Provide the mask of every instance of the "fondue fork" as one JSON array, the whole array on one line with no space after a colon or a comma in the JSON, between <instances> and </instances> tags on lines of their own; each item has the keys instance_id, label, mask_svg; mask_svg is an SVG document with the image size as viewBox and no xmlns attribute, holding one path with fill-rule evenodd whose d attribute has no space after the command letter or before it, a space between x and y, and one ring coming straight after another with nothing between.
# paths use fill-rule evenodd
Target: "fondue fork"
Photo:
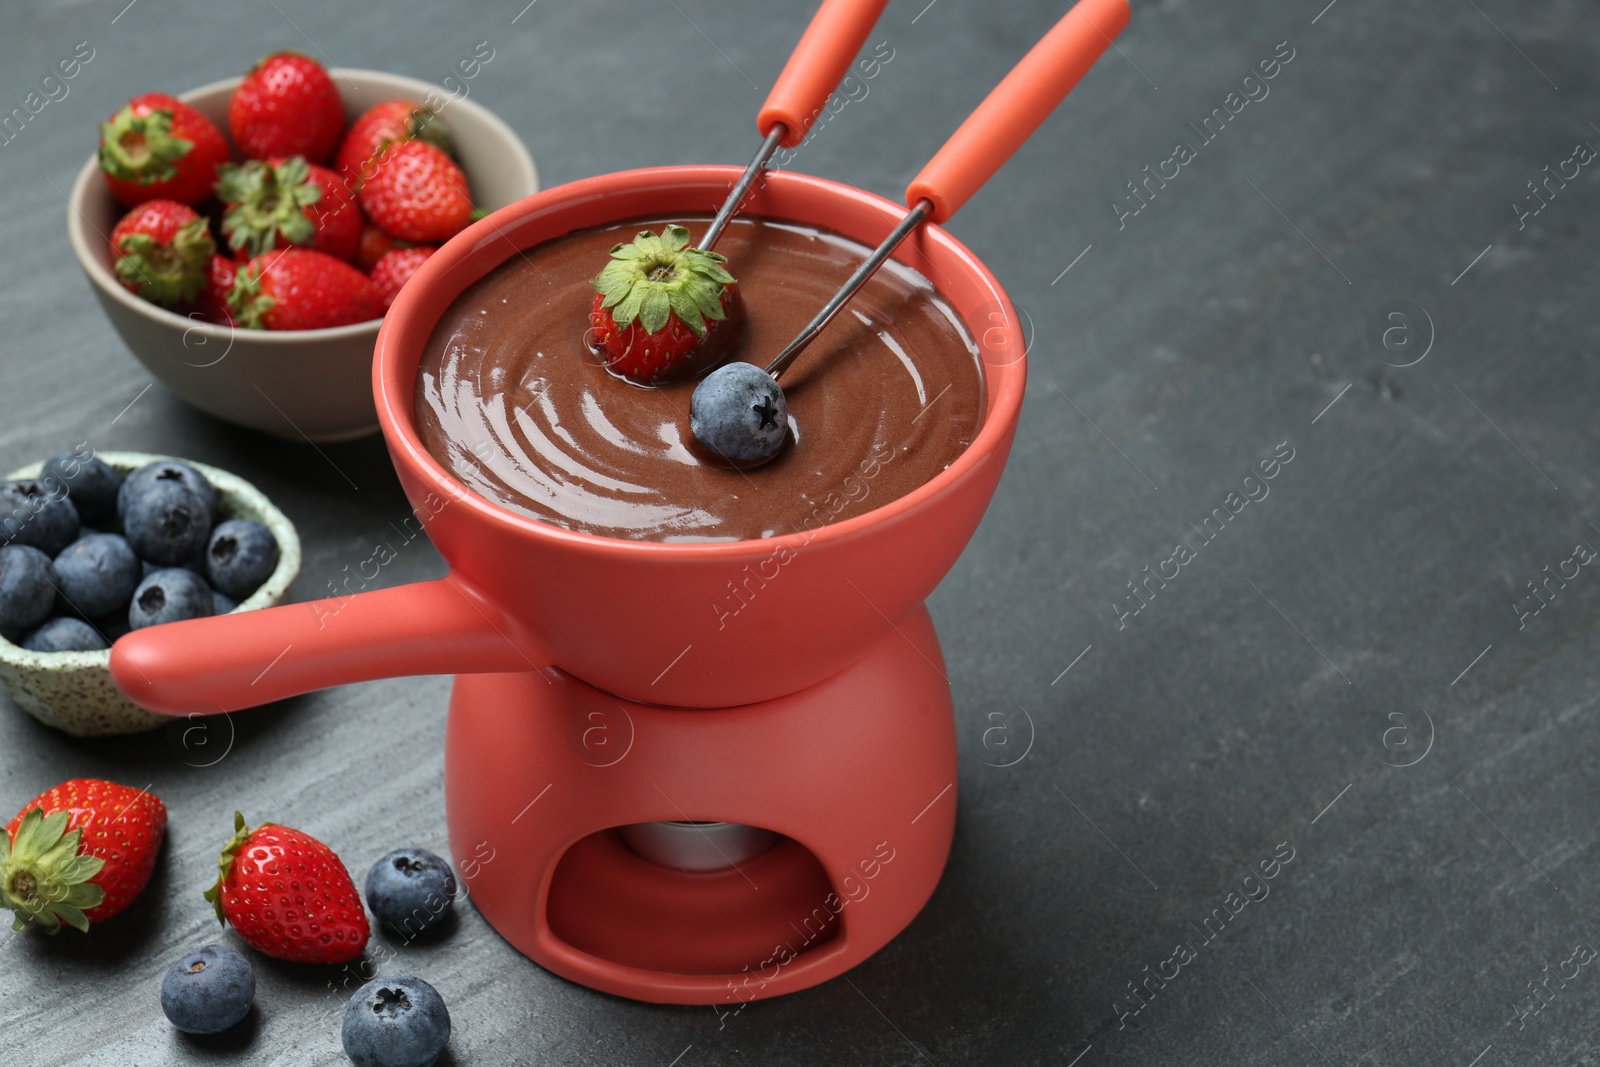
<instances>
[{"instance_id":1,"label":"fondue fork","mask_svg":"<svg viewBox=\"0 0 1600 1067\"><path fill-rule=\"evenodd\" d=\"M945 222L999 169L1081 79L1130 20L1129 0L1079 0L997 85L941 147L906 189L909 211L801 331L764 369L744 362L729 363L710 374L696 387L691 402L691 431L702 445L740 467L764 463L777 454L787 436L787 405L777 380L906 238L924 221Z\"/></svg>"},{"instance_id":2,"label":"fondue fork","mask_svg":"<svg viewBox=\"0 0 1600 1067\"><path fill-rule=\"evenodd\" d=\"M778 147L792 147L801 142L856 56L889 0L823 0L772 88L757 118L757 129L765 138L696 247L710 252L758 176Z\"/></svg>"}]
</instances>

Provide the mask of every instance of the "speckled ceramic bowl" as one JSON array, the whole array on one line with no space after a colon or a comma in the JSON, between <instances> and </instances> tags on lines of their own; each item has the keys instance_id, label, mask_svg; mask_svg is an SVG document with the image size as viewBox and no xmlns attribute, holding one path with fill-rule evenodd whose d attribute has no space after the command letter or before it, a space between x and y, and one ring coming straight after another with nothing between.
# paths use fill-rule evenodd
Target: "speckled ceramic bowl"
<instances>
[{"instance_id":1,"label":"speckled ceramic bowl","mask_svg":"<svg viewBox=\"0 0 1600 1067\"><path fill-rule=\"evenodd\" d=\"M18 706L46 724L76 736L102 736L135 733L159 727L171 719L142 710L121 694L110 677L110 650L39 653L23 649L0 637L0 683ZM257 591L237 606L236 612L275 606L284 600L301 567L301 550L296 530L288 518L251 484L226 471L184 459L211 482L217 492L218 522L232 518L249 519L266 526L278 542L281 556L276 570ZM131 452L104 452L97 457L125 474L150 462L178 458ZM35 463L5 475L8 480L37 477L43 464Z\"/></svg>"}]
</instances>

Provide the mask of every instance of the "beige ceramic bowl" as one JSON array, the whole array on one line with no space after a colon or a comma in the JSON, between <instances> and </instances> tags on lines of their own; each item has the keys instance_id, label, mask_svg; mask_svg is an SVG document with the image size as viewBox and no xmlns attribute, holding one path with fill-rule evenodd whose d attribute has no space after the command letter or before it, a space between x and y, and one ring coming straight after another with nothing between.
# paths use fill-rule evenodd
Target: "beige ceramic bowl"
<instances>
[{"instance_id":1,"label":"beige ceramic bowl","mask_svg":"<svg viewBox=\"0 0 1600 1067\"><path fill-rule=\"evenodd\" d=\"M109 673L110 650L40 653L23 649L0 637L0 682L16 704L42 722L76 736L101 736L142 732L172 720L137 707L116 688ZM272 533L280 548L279 565L265 583L234 610L249 611L277 605L284 600L301 567L301 549L296 530L288 518L251 484L228 472L189 460L182 460L206 477L217 491L218 522L235 517L260 523ZM96 457L125 474L150 462L176 458L131 452L103 452ZM7 480L37 477L43 464L35 463L6 475Z\"/></svg>"},{"instance_id":2,"label":"beige ceramic bowl","mask_svg":"<svg viewBox=\"0 0 1600 1067\"><path fill-rule=\"evenodd\" d=\"M79 173L69 197L68 230L72 246L95 294L120 337L156 379L192 405L224 420L288 439L327 442L357 438L378 430L371 384L371 360L380 320L332 329L274 332L231 329L188 318L140 299L121 285L111 269L110 232L123 211L110 195L93 156ZM536 164L516 135L503 121L469 99L455 99L440 107L440 118L453 140L477 207L491 211L538 191ZM347 122L377 103L394 99L426 100L441 95L438 88L416 79L365 70L337 69L330 72L343 97ZM227 135L226 106L240 79L234 77L181 94L181 98L212 119Z\"/></svg>"}]
</instances>

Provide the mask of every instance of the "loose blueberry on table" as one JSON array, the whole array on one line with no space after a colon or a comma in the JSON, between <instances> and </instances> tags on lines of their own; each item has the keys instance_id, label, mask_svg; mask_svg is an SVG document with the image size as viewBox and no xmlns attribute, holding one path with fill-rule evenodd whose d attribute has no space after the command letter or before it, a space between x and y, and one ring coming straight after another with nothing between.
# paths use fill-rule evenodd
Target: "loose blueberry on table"
<instances>
[{"instance_id":1,"label":"loose blueberry on table","mask_svg":"<svg viewBox=\"0 0 1600 1067\"><path fill-rule=\"evenodd\" d=\"M428 1067L435 1063L449 1041L451 1026L448 1010L436 990L422 979L410 976L378 977L358 989L346 1007L341 1034L343 1049L357 1067Z\"/></svg>"},{"instance_id":2,"label":"loose blueberry on table","mask_svg":"<svg viewBox=\"0 0 1600 1067\"><path fill-rule=\"evenodd\" d=\"M433 852L418 848L405 848L391 852L375 863L369 870L365 885L366 902L375 917L398 935L409 938L438 926L453 910L456 881L449 863Z\"/></svg>"},{"instance_id":3,"label":"loose blueberry on table","mask_svg":"<svg viewBox=\"0 0 1600 1067\"><path fill-rule=\"evenodd\" d=\"M213 1034L225 1031L243 1019L249 1013L255 990L255 978L249 961L234 949L220 945L207 945L182 957L168 970L161 983L160 998L163 1012L177 1029L190 1034Z\"/></svg>"}]
</instances>

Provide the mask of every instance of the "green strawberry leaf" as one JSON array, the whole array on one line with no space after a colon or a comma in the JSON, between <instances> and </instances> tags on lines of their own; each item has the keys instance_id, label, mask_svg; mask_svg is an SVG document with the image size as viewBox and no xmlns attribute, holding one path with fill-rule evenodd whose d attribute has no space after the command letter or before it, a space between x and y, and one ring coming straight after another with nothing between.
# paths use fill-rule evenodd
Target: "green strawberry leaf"
<instances>
[{"instance_id":1,"label":"green strawberry leaf","mask_svg":"<svg viewBox=\"0 0 1600 1067\"><path fill-rule=\"evenodd\" d=\"M708 320L720 321L727 317L721 303L727 287L737 283L721 255L691 247L688 228L670 223L660 236L649 230L640 230L632 243L615 245L610 253L610 260L590 283L619 329L638 321L647 334L665 328L674 316L698 337L706 337Z\"/></svg>"},{"instance_id":2,"label":"green strawberry leaf","mask_svg":"<svg viewBox=\"0 0 1600 1067\"><path fill-rule=\"evenodd\" d=\"M643 301L644 289L643 285L634 285L625 296L612 310L613 317L619 327L625 327L633 322L639 316Z\"/></svg>"},{"instance_id":3,"label":"green strawberry leaf","mask_svg":"<svg viewBox=\"0 0 1600 1067\"><path fill-rule=\"evenodd\" d=\"M216 249L205 219L195 219L180 228L169 245L162 245L148 234L136 233L125 235L118 244L124 255L113 265L117 275L143 298L163 306L172 307L194 300L200 288L208 282L211 259Z\"/></svg>"},{"instance_id":4,"label":"green strawberry leaf","mask_svg":"<svg viewBox=\"0 0 1600 1067\"><path fill-rule=\"evenodd\" d=\"M80 854L81 830L66 830L71 816L65 809L46 816L40 807L26 812L0 861L0 903L15 913L13 928L20 931L34 925L52 934L59 931L63 922L86 933L90 924L84 912L104 902L105 890L91 881L105 866L101 858Z\"/></svg>"},{"instance_id":5,"label":"green strawberry leaf","mask_svg":"<svg viewBox=\"0 0 1600 1067\"><path fill-rule=\"evenodd\" d=\"M640 311L640 320L645 331L653 334L665 327L673 309L667 292L661 285L657 284L644 289Z\"/></svg>"},{"instance_id":6,"label":"green strawberry leaf","mask_svg":"<svg viewBox=\"0 0 1600 1067\"><path fill-rule=\"evenodd\" d=\"M228 205L223 217L222 228L231 249L257 256L278 246L279 237L293 245L307 245L315 242L316 226L304 210L323 199L323 189L312 180L307 160L296 155L275 166L262 161L250 161L242 165L226 164L218 168L219 178L214 187L217 197Z\"/></svg>"},{"instance_id":7,"label":"green strawberry leaf","mask_svg":"<svg viewBox=\"0 0 1600 1067\"><path fill-rule=\"evenodd\" d=\"M220 853L218 862L219 874L216 882L202 894L204 899L213 904L220 924L227 926L227 919L221 899L222 885L230 872L238 849L241 848L252 832L241 812L236 811L234 818L235 832Z\"/></svg>"},{"instance_id":8,"label":"green strawberry leaf","mask_svg":"<svg viewBox=\"0 0 1600 1067\"><path fill-rule=\"evenodd\" d=\"M134 114L131 105L126 105L108 121L100 124L99 162L102 169L113 178L147 184L174 178L177 173L176 163L194 149L193 141L171 135L172 111L160 108L141 116Z\"/></svg>"},{"instance_id":9,"label":"green strawberry leaf","mask_svg":"<svg viewBox=\"0 0 1600 1067\"><path fill-rule=\"evenodd\" d=\"M706 332L703 313L695 296L688 288L678 288L670 291L668 295L672 312L678 317L680 321L699 337L704 337Z\"/></svg>"},{"instance_id":10,"label":"green strawberry leaf","mask_svg":"<svg viewBox=\"0 0 1600 1067\"><path fill-rule=\"evenodd\" d=\"M618 263L611 263L606 266L592 283L593 288L603 296L602 307L611 307L621 301L627 294L633 283L633 279L626 267Z\"/></svg>"}]
</instances>

